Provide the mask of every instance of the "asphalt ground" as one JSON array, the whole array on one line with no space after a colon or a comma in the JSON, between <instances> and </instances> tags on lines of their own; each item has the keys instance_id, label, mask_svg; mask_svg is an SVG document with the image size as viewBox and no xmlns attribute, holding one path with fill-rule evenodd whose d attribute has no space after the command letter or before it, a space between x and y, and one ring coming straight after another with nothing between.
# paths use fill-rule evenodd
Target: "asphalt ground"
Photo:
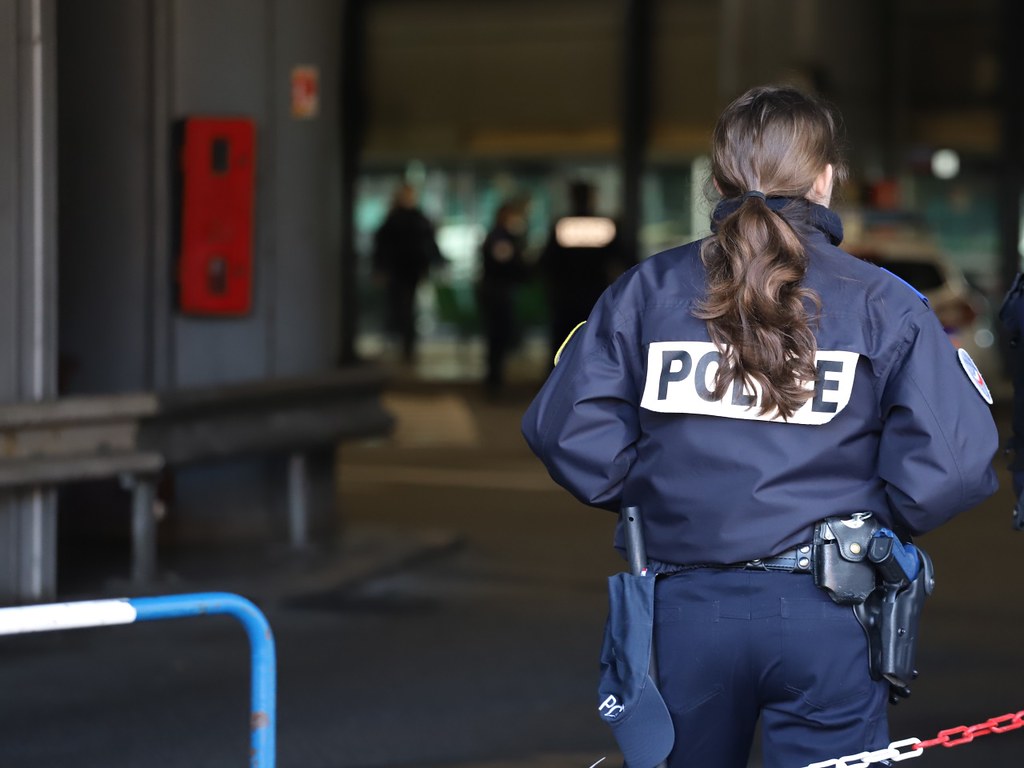
<instances>
[{"instance_id":1,"label":"asphalt ground","mask_svg":"<svg viewBox=\"0 0 1024 768\"><path fill-rule=\"evenodd\" d=\"M614 518L581 506L551 484L519 438L518 420L531 388L521 387L499 403L484 398L471 386L400 387L388 399L401 421L393 439L342 447L339 496L345 525L342 537L298 554L273 546L205 552L161 551L162 579L153 592L235 591L260 605L274 629L278 655L277 765L287 768L383 768L387 766L586 768L604 756L603 766L622 765L610 734L595 715L598 656L606 606L605 577L623 567L610 546ZM244 633L232 618L210 617L0 639L0 768L185 767L244 765L248 757L248 651ZM1024 534L1011 531L1009 474L999 466L1004 486L993 499L918 542L935 560L938 585L924 616L918 665L922 673L910 700L890 710L892 739L933 737L941 730L1024 709L1024 606L1019 593ZM914 761L914 766L1019 766L1024 752L1024 728L948 749L934 746ZM64 582L62 599L120 596L130 587L120 580ZM1001 406L995 413L1005 436L1009 415Z\"/></svg>"}]
</instances>

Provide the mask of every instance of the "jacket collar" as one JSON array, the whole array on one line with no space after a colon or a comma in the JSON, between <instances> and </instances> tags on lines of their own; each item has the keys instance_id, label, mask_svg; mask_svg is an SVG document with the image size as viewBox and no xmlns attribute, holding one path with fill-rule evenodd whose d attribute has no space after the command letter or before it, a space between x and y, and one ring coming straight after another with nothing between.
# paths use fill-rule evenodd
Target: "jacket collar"
<instances>
[{"instance_id":1,"label":"jacket collar","mask_svg":"<svg viewBox=\"0 0 1024 768\"><path fill-rule=\"evenodd\" d=\"M836 213L826 207L803 198L777 197L769 197L764 201L770 209L780 215L800 234L809 235L816 231L822 233L833 246L838 246L843 238L843 228L842 221ZM717 232L719 224L738 210L743 200L738 197L720 200L712 214L711 230Z\"/></svg>"}]
</instances>

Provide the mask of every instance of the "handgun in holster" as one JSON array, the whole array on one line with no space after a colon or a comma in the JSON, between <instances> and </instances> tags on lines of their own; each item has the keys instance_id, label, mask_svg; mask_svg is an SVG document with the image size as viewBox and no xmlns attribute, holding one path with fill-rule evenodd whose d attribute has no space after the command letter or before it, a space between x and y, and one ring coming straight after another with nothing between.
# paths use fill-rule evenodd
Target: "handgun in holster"
<instances>
[{"instance_id":1,"label":"handgun in holster","mask_svg":"<svg viewBox=\"0 0 1024 768\"><path fill-rule=\"evenodd\" d=\"M868 634L871 672L875 678L884 678L903 695L909 694L909 684L917 675L915 667L915 653L921 614L925 602L934 590L934 571L932 562L927 553L911 544L902 544L892 531L882 528L872 536L867 557L875 565L882 587L872 593L865 602L855 608L855 613Z\"/></svg>"},{"instance_id":2,"label":"handgun in holster","mask_svg":"<svg viewBox=\"0 0 1024 768\"><path fill-rule=\"evenodd\" d=\"M875 679L885 678L902 695L908 695L910 681L915 678L914 661L919 622L924 603L934 589L934 573L931 560L925 552L910 544L904 545L890 529L884 527L868 513L859 513L846 518L834 517L823 520L815 527L814 546L814 581L838 604L851 605L868 638L870 670Z\"/></svg>"}]
</instances>

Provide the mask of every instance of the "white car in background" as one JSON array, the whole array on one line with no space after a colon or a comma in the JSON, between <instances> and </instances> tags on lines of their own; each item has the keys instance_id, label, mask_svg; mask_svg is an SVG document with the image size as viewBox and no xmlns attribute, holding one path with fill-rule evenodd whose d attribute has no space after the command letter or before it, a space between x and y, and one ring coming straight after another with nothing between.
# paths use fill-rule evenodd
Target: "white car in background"
<instances>
[{"instance_id":1,"label":"white car in background","mask_svg":"<svg viewBox=\"0 0 1024 768\"><path fill-rule=\"evenodd\" d=\"M924 294L954 345L967 351L991 384L1001 373L992 325L992 313L990 303L982 293L971 286L961 270L950 260L930 237L920 231L897 230L857 233L839 246L853 255L887 269Z\"/></svg>"}]
</instances>

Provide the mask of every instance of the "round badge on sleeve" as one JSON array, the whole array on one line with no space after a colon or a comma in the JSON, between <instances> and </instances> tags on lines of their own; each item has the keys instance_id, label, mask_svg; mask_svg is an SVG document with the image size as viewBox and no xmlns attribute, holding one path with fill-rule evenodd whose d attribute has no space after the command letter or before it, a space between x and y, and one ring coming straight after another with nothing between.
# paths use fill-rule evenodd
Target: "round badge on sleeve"
<instances>
[{"instance_id":1,"label":"round badge on sleeve","mask_svg":"<svg viewBox=\"0 0 1024 768\"><path fill-rule=\"evenodd\" d=\"M967 375L973 385L983 398L989 405L993 405L993 398L989 389L978 367L964 348L959 348L957 352L960 363Z\"/></svg>"}]
</instances>

